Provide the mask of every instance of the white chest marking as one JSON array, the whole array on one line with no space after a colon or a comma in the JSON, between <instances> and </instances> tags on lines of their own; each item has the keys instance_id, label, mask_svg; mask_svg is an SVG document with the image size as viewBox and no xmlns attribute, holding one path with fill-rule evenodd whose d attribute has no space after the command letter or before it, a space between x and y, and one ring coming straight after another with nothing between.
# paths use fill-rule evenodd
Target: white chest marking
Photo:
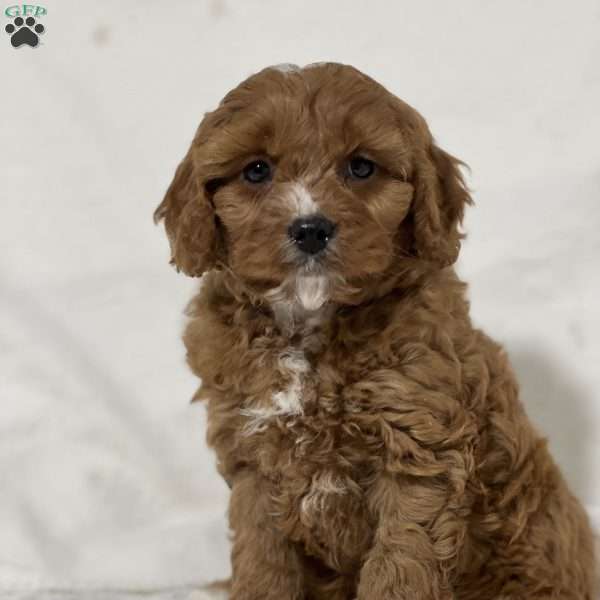
<instances>
[{"instance_id":1,"label":"white chest marking","mask_svg":"<svg viewBox=\"0 0 600 600\"><path fill-rule=\"evenodd\" d=\"M270 406L242 409L241 413L249 418L244 430L245 435L251 435L265 430L270 419L277 417L289 417L303 414L302 393L303 379L310 368L303 351L295 349L289 349L279 357L279 366L281 373L289 379L287 386L282 390L273 393Z\"/></svg>"}]
</instances>

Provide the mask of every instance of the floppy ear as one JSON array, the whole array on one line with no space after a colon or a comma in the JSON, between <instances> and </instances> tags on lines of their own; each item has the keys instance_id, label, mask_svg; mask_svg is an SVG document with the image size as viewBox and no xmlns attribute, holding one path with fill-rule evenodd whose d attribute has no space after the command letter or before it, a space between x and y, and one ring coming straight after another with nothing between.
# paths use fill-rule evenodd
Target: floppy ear
<instances>
[{"instance_id":1,"label":"floppy ear","mask_svg":"<svg viewBox=\"0 0 600 600\"><path fill-rule=\"evenodd\" d=\"M162 202L154 212L154 221L158 224L163 218L171 249L171 264L188 275L197 277L214 266L216 257L216 223L214 211L201 178L196 172L192 158L192 147L180 164Z\"/></svg>"},{"instance_id":2,"label":"floppy ear","mask_svg":"<svg viewBox=\"0 0 600 600\"><path fill-rule=\"evenodd\" d=\"M441 266L449 266L456 261L460 248L460 240L464 237L459 228L462 222L465 206L473 203L459 167L466 165L438 147L431 141L428 148L418 157L415 174L415 189L413 202L414 250L417 256Z\"/></svg>"}]
</instances>

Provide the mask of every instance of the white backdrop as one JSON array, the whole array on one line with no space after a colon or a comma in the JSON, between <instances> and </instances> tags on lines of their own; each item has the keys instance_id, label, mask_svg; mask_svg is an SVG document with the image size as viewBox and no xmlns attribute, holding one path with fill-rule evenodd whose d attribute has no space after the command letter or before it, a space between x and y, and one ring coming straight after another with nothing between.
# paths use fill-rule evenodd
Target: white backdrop
<instances>
[{"instance_id":1,"label":"white backdrop","mask_svg":"<svg viewBox=\"0 0 600 600\"><path fill-rule=\"evenodd\" d=\"M458 270L469 281L474 320L507 345L522 383L523 398L533 419L548 433L556 459L600 527L600 111L600 7L596 1L532 1L382 2L308 0L115 1L49 0L40 47L14 49L3 31L0 46L2 77L0 277L0 591L53 588L151 589L194 584L227 574L226 488L215 473L213 457L204 442L204 407L188 405L197 384L186 368L180 336L183 308L196 283L170 270L165 235L150 219L203 114L244 77L270 63L330 60L351 63L375 77L425 115L441 146L470 163L476 205L467 216L469 233Z\"/></svg>"}]
</instances>

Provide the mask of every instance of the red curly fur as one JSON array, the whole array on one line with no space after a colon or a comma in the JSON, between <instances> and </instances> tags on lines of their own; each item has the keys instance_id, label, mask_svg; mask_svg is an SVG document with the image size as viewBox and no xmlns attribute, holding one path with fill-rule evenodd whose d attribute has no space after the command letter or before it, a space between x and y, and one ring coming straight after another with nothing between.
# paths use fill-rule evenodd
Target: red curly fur
<instances>
[{"instance_id":1,"label":"red curly fur","mask_svg":"<svg viewBox=\"0 0 600 600\"><path fill-rule=\"evenodd\" d=\"M594 561L590 529L584 511L568 489L541 436L532 427L519 400L517 384L504 350L471 324L464 286L452 268L460 246L460 223L470 198L459 169L461 163L436 146L421 115L351 66L322 64L296 70L265 69L229 93L215 111L206 115L155 217L165 220L175 266L193 277L205 273L200 293L191 301L185 339L190 367L203 381L196 398L208 401L208 442L217 452L219 470L231 487L230 522L233 533L231 595L232 600L359 600L410 599L416 600L593 599ZM300 264L288 237L288 228L303 201L336 224L336 234L322 260ZM258 157L270 163L274 176L257 186L239 176L245 164ZM360 153L378 165L371 179L360 181L347 177L347 160Z\"/></svg>"}]
</instances>

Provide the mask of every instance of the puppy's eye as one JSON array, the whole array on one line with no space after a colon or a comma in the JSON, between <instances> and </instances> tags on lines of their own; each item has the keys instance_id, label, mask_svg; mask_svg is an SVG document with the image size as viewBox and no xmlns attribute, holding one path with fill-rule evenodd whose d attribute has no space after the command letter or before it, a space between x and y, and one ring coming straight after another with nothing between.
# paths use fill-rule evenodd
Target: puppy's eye
<instances>
[{"instance_id":1,"label":"puppy's eye","mask_svg":"<svg viewBox=\"0 0 600 600\"><path fill-rule=\"evenodd\" d=\"M348 164L348 171L350 176L357 179L366 179L373 175L375 168L373 161L361 156L356 156L351 158Z\"/></svg>"},{"instance_id":2,"label":"puppy's eye","mask_svg":"<svg viewBox=\"0 0 600 600\"><path fill-rule=\"evenodd\" d=\"M254 160L246 165L243 170L244 179L249 182L254 184L261 183L270 178L271 174L271 169L268 163L263 160Z\"/></svg>"}]
</instances>

